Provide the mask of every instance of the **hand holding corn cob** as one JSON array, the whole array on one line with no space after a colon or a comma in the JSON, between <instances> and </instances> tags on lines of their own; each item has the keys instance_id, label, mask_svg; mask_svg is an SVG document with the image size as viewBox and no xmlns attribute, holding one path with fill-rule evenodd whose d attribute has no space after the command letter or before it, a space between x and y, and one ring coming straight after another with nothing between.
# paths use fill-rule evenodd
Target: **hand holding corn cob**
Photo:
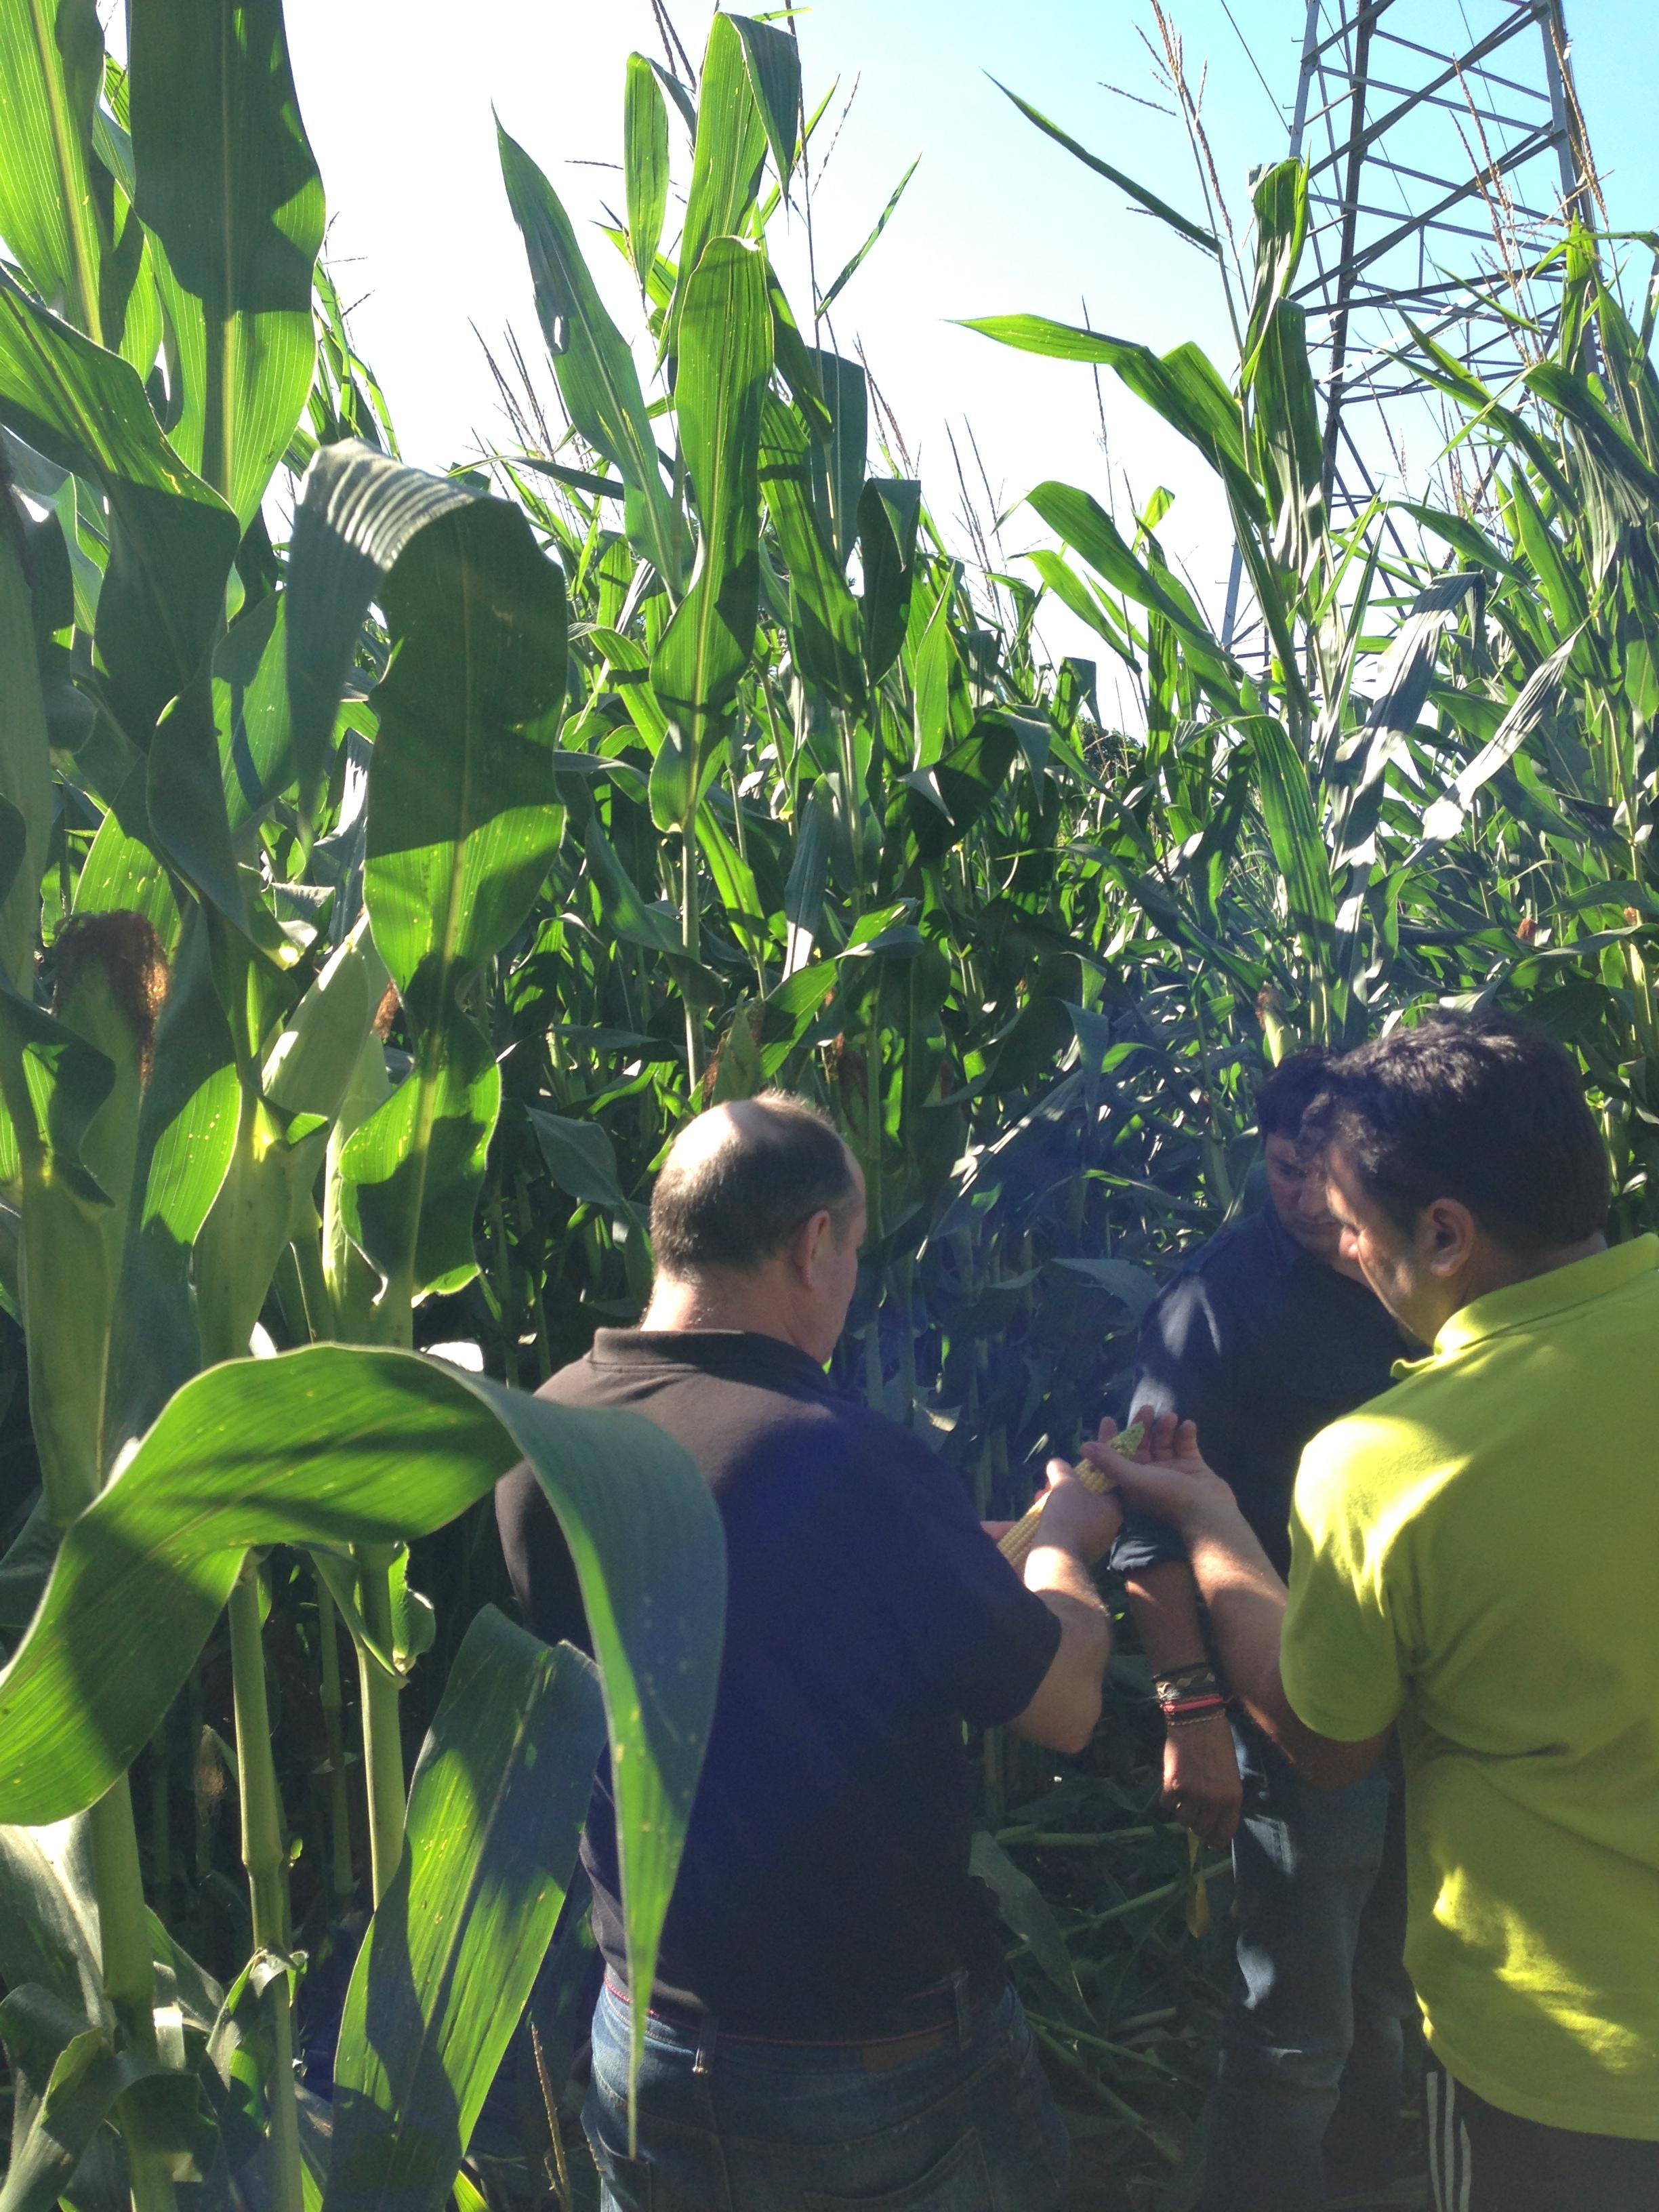
<instances>
[{"instance_id":1,"label":"hand holding corn cob","mask_svg":"<svg viewBox=\"0 0 1659 2212\"><path fill-rule=\"evenodd\" d=\"M1036 1539L1042 1516L1043 1500L1040 1499L999 1539L999 1547L1011 1564L1021 1570ZM1079 1480L1097 1494L1105 1494L1115 1486L1110 1478L1084 1458L1080 1459L1073 1470ZM1115 1450L1131 1457L1143 1442L1143 1425L1135 1423L1112 1439Z\"/></svg>"}]
</instances>

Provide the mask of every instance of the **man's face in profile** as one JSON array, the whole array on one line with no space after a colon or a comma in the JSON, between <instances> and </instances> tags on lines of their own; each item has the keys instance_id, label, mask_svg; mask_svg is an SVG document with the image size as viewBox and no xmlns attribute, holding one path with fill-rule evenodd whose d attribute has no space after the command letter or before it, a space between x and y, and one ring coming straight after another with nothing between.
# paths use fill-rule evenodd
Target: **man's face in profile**
<instances>
[{"instance_id":1,"label":"man's face in profile","mask_svg":"<svg viewBox=\"0 0 1659 2212\"><path fill-rule=\"evenodd\" d=\"M1310 1170L1294 1137L1280 1133L1266 1138L1264 1152L1271 1201L1282 1225L1301 1247L1328 1265L1339 1266L1341 1260L1341 1230L1327 1206L1324 1177L1316 1166Z\"/></svg>"}]
</instances>

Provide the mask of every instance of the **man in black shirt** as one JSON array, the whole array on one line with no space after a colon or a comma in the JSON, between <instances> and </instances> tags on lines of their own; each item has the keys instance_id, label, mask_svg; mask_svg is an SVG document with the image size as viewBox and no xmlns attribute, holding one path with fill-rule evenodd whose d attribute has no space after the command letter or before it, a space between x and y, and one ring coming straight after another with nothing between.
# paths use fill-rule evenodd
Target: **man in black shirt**
<instances>
[{"instance_id":1,"label":"man in black shirt","mask_svg":"<svg viewBox=\"0 0 1659 2212\"><path fill-rule=\"evenodd\" d=\"M1172 1531L1130 1514L1114 1553L1167 1711L1166 1798L1177 1820L1213 1844L1233 1839L1239 1988L1225 2021L1208 2126L1204 2212L1319 2212L1328 2192L1376 2178L1389 2163L1401 2100L1402 2020L1413 2008L1403 1972L1404 1867L1399 1785L1392 1760L1346 1790L1324 1793L1299 1779L1261 1731L1215 1705L1191 1570ZM1297 1143L1303 1115L1322 1084L1325 1054L1310 1051L1287 1060L1257 1087L1269 1202L1206 1243L1157 1302L1143 1325L1133 1404L1195 1421L1208 1463L1225 1478L1269 1559L1287 1572L1291 1496L1301 1449L1313 1434L1389 1387L1393 1365L1408 1348L1387 1310L1340 1256L1340 1231L1324 1209L1323 1184L1308 1181Z\"/></svg>"},{"instance_id":2,"label":"man in black shirt","mask_svg":"<svg viewBox=\"0 0 1659 2212\"><path fill-rule=\"evenodd\" d=\"M716 1711L649 2003L637 2159L627 2156L628 1990L610 1778L601 1768L583 1845L607 1980L594 2018L592 2080L584 2118L611 2208L757 2212L957 2187L947 2201L1042 2212L1063 2202L1066 2142L1001 1960L988 1893L969 1878L970 1797L962 1727L1006 1723L1056 1749L1081 1748L1098 1717L1109 1629L1089 1571L1117 1534L1118 1512L1054 1464L1040 1535L1021 1579L975 1520L961 1483L914 1436L839 1392L823 1376L854 1287L865 1206L858 1167L830 1124L801 1102L771 1095L702 1114L675 1144L653 1197L657 1285L640 1331L599 1331L592 1352L544 1387L560 1403L641 1412L692 1452L717 1498L728 1549L727 1626ZM499 1486L497 1521L525 1618L549 1638L580 1628L574 1581L553 1514L526 1468Z\"/></svg>"}]
</instances>

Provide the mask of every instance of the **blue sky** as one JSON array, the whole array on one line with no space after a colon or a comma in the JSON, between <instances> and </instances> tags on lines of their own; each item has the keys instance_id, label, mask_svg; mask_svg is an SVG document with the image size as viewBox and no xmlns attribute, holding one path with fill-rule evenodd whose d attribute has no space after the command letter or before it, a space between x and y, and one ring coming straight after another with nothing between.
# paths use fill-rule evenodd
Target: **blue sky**
<instances>
[{"instance_id":1,"label":"blue sky","mask_svg":"<svg viewBox=\"0 0 1659 2212\"><path fill-rule=\"evenodd\" d=\"M1208 472L1108 379L1105 453L1089 372L1011 353L953 325L951 318L1026 309L1096 325L1162 347L1194 337L1227 364L1228 332L1212 266L1032 130L988 81L1000 77L1102 155L1186 210L1202 213L1188 152L1176 123L1122 94L1159 99L1142 32L1154 34L1149 0L823 0L799 19L810 94L841 80L833 118L858 83L815 204L820 280L856 246L912 158L921 163L890 230L836 305L834 336L844 352L859 336L939 511L958 503L947 425L973 470L962 427L969 421L997 502L1007 507L1047 476L1136 495L1164 483L1177 497L1163 537L1218 608L1226 543ZM504 431L473 325L493 341L510 322L530 346L537 334L528 281L495 165L490 106L545 168L579 222L620 192L620 177L594 165L619 160L623 64L629 48L659 52L647 0L288 0L289 32L301 104L334 211L330 247L361 344L380 371L410 459L440 466ZM1300 50L1303 0L1231 0L1234 28L1222 0L1173 0L1192 78L1207 68L1205 112L1223 185L1241 222L1249 165L1282 155ZM1659 16L1648 0L1566 0L1578 85L1617 222L1659 226L1659 153L1653 121ZM590 258L624 330L637 327L637 304L621 260L595 233ZM1395 21L1438 41L1461 0L1395 0ZM696 55L709 10L682 2L671 12ZM1041 538L1033 518L1014 515L1005 537L1008 555ZM1482 26L1498 0L1465 0Z\"/></svg>"}]
</instances>

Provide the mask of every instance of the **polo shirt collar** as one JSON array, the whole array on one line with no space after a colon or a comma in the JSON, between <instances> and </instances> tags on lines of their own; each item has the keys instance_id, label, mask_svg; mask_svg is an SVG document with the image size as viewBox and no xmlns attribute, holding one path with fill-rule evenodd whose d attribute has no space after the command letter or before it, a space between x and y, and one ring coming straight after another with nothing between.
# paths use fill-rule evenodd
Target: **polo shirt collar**
<instances>
[{"instance_id":1,"label":"polo shirt collar","mask_svg":"<svg viewBox=\"0 0 1659 2212\"><path fill-rule=\"evenodd\" d=\"M1436 1337L1432 1356L1441 1358L1511 1329L1529 1327L1553 1316L1608 1294L1659 1267L1659 1236L1650 1233L1480 1297L1449 1318Z\"/></svg>"},{"instance_id":2,"label":"polo shirt collar","mask_svg":"<svg viewBox=\"0 0 1659 2212\"><path fill-rule=\"evenodd\" d=\"M836 1388L808 1353L781 1340L750 1331L701 1330L653 1330L601 1328L596 1332L591 1354L596 1364L642 1370L667 1367L691 1368L723 1379L775 1388L808 1385L821 1392L833 1392Z\"/></svg>"}]
</instances>

